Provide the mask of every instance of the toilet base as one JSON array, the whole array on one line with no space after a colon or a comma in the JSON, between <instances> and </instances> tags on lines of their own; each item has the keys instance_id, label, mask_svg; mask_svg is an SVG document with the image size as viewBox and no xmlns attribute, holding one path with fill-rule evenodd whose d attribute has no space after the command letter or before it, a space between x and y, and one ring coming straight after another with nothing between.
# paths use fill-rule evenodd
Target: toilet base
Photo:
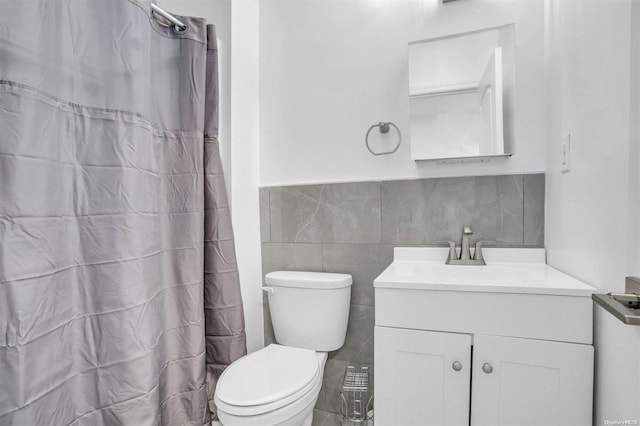
<instances>
[{"instance_id":1,"label":"toilet base","mask_svg":"<svg viewBox=\"0 0 640 426\"><path fill-rule=\"evenodd\" d=\"M267 414L267 415L239 417L237 416L231 416L225 413L219 413L220 420L221 425L226 426L311 426L313 417L313 409L317 400L317 396L310 403L297 413L283 421L280 420L278 415L275 416Z\"/></svg>"},{"instance_id":2,"label":"toilet base","mask_svg":"<svg viewBox=\"0 0 640 426\"><path fill-rule=\"evenodd\" d=\"M310 426L312 425L313 415L313 409L312 411L307 417L302 424L302 426Z\"/></svg>"}]
</instances>

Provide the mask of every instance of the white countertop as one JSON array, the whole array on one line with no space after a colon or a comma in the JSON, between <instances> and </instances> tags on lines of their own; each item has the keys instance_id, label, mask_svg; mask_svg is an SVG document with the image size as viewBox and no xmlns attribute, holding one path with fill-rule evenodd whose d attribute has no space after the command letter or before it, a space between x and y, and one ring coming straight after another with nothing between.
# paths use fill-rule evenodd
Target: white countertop
<instances>
[{"instance_id":1,"label":"white countertop","mask_svg":"<svg viewBox=\"0 0 640 426\"><path fill-rule=\"evenodd\" d=\"M394 248L394 262L374 280L374 288L416 289L450 291L517 293L590 297L596 289L545 264L545 249L517 248L482 248L487 266L445 265L448 252L447 247L412 247L410 248Z\"/></svg>"}]
</instances>

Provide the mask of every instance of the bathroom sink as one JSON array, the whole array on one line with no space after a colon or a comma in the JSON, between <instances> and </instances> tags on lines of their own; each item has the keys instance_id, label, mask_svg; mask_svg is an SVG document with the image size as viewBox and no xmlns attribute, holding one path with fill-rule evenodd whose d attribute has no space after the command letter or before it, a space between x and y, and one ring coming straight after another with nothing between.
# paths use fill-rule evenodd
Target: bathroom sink
<instances>
[{"instance_id":1,"label":"bathroom sink","mask_svg":"<svg viewBox=\"0 0 640 426\"><path fill-rule=\"evenodd\" d=\"M520 337L565 342L591 344L592 303L591 296L596 289L547 265L545 249L517 248L483 248L486 265L445 265L449 248L432 247L420 248L395 248L393 263L374 280L376 299L376 326L406 328Z\"/></svg>"},{"instance_id":2,"label":"bathroom sink","mask_svg":"<svg viewBox=\"0 0 640 426\"><path fill-rule=\"evenodd\" d=\"M544 249L508 248L484 248L483 250L487 265L446 265L447 248L395 248L394 261L374 282L375 287L442 290L548 294L583 296L590 296L595 289L546 265Z\"/></svg>"},{"instance_id":3,"label":"bathroom sink","mask_svg":"<svg viewBox=\"0 0 640 426\"><path fill-rule=\"evenodd\" d=\"M535 279L535 272L539 275L544 273L543 268L521 268L517 266L505 265L468 266L454 265L427 264L422 265L414 263L415 264L401 264L397 265L396 270L397 274L406 277L412 276L417 280L423 282L430 281L441 283L466 283L471 284L476 283L509 282L524 279Z\"/></svg>"}]
</instances>

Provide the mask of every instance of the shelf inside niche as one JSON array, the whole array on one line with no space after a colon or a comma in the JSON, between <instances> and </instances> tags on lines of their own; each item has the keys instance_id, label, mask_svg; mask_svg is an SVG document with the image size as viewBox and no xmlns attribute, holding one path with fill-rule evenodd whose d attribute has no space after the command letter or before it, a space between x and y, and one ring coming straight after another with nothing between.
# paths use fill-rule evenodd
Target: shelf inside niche
<instances>
[{"instance_id":1,"label":"shelf inside niche","mask_svg":"<svg viewBox=\"0 0 640 426\"><path fill-rule=\"evenodd\" d=\"M477 92L479 86L479 82L463 82L438 86L414 88L410 93L408 97L413 98L448 95L452 94L467 93Z\"/></svg>"},{"instance_id":2,"label":"shelf inside niche","mask_svg":"<svg viewBox=\"0 0 640 426\"><path fill-rule=\"evenodd\" d=\"M507 153L503 154L499 154L482 156L449 157L445 158L441 158L419 159L413 160L417 163L424 163L428 162L435 163L438 165L463 164L470 163L486 163L495 160L507 159L515 154L512 153Z\"/></svg>"},{"instance_id":3,"label":"shelf inside niche","mask_svg":"<svg viewBox=\"0 0 640 426\"><path fill-rule=\"evenodd\" d=\"M412 160L437 164L466 163L482 163L501 158L509 158L513 136L514 43L514 24L482 29L465 33L447 35L409 43L409 102L410 116L409 141Z\"/></svg>"}]
</instances>

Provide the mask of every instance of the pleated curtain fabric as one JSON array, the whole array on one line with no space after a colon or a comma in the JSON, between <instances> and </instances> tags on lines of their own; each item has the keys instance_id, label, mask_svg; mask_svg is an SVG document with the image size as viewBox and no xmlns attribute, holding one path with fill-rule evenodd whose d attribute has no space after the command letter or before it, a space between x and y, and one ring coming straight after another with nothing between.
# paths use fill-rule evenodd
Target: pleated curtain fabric
<instances>
[{"instance_id":1,"label":"pleated curtain fabric","mask_svg":"<svg viewBox=\"0 0 640 426\"><path fill-rule=\"evenodd\" d=\"M151 15L150 1L128 0L1 0L0 5L0 425L204 425L210 422L216 380L227 365L246 353L242 306L230 217L218 148L218 86L215 30L202 19L182 17L189 29L180 35Z\"/></svg>"},{"instance_id":2,"label":"pleated curtain fabric","mask_svg":"<svg viewBox=\"0 0 640 426\"><path fill-rule=\"evenodd\" d=\"M242 303L231 220L218 141L218 108L219 102L218 83L218 63L217 40L214 25L207 25L207 40L206 97L204 142L205 198L204 283L205 295L204 302L206 341L207 379L208 395L211 412L215 413L213 398L217 380L228 365L247 353Z\"/></svg>"}]
</instances>

